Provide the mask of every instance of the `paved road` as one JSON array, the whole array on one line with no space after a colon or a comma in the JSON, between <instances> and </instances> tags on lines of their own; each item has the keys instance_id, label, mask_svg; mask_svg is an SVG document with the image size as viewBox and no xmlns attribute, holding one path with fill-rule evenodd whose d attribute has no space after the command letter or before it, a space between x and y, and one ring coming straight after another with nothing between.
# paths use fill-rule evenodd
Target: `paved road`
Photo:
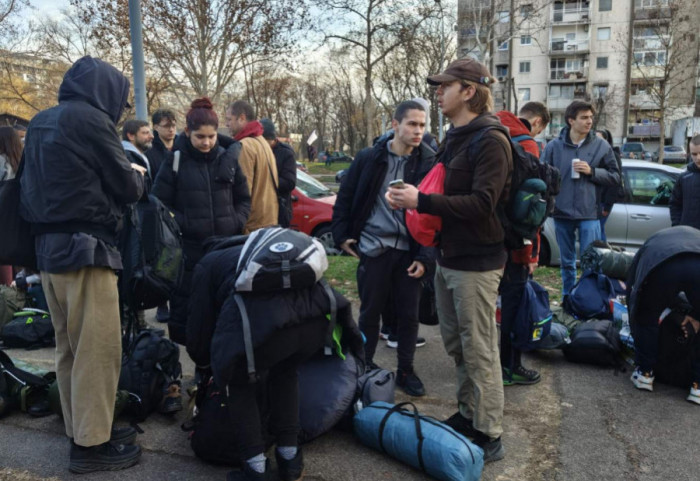
<instances>
[{"instance_id":1,"label":"paved road","mask_svg":"<svg viewBox=\"0 0 700 481\"><path fill-rule=\"evenodd\" d=\"M483 480L699 480L697 447L700 440L700 408L684 401L686 390L661 386L653 393L637 392L628 380L629 372L615 375L613 370L568 364L559 351L528 355L527 365L541 370L543 381L535 386L515 386L506 388L505 433L503 438L507 453L506 460L486 465ZM35 420L18 412L0 421L0 480L75 479L67 470L68 441L63 435L62 422L55 416ZM146 432L138 438L145 452L138 466L119 473L99 473L79 476L81 480L223 480L227 469L204 464L193 456L184 433L179 428L184 416L172 419L154 413L141 427ZM305 446L307 479L333 481L396 480L407 481L428 479L423 474L362 446L348 433L335 431ZM452 364L444 353L437 328L422 326L421 333L429 343L416 352L417 371L426 384L429 396L413 400L424 413L443 419L455 411L454 393L455 387ZM51 366L52 350L44 349L37 351L10 351L10 355ZM387 367L395 367L395 351L380 345L376 361ZM183 358L186 383L191 382L192 364ZM397 392L397 401L408 398Z\"/></svg>"}]
</instances>

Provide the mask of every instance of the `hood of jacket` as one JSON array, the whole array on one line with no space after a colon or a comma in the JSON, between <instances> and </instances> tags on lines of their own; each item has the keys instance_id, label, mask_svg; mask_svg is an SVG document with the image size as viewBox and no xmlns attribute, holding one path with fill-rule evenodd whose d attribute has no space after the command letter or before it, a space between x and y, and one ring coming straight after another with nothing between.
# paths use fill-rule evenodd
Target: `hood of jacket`
<instances>
[{"instance_id":1,"label":"hood of jacket","mask_svg":"<svg viewBox=\"0 0 700 481\"><path fill-rule=\"evenodd\" d=\"M85 56L75 62L65 74L59 90L58 98L59 102L70 101L83 101L107 114L114 123L118 122L127 103L130 83L128 79L113 66L103 61L89 56Z\"/></svg>"},{"instance_id":2,"label":"hood of jacket","mask_svg":"<svg viewBox=\"0 0 700 481\"><path fill-rule=\"evenodd\" d=\"M573 148L577 148L577 145L573 143L570 137L570 126L563 127L559 135L559 139L566 145ZM597 138L594 130L592 128L583 141L582 145L588 144L592 142Z\"/></svg>"},{"instance_id":3,"label":"hood of jacket","mask_svg":"<svg viewBox=\"0 0 700 481\"><path fill-rule=\"evenodd\" d=\"M522 135L530 135L530 131L524 123L517 117L512 113L508 111L500 111L495 114L500 120L503 125L508 128L511 137Z\"/></svg>"},{"instance_id":4,"label":"hood of jacket","mask_svg":"<svg viewBox=\"0 0 700 481\"><path fill-rule=\"evenodd\" d=\"M239 141L244 138L249 137L257 137L262 136L264 130L262 124L258 121L252 121L247 123L243 129L234 136L235 140Z\"/></svg>"}]
</instances>

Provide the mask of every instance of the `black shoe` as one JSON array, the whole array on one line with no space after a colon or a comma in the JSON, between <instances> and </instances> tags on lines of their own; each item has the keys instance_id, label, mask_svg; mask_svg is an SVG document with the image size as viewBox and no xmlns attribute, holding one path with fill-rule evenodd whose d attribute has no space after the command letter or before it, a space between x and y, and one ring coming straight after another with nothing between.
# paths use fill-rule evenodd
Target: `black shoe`
<instances>
[{"instance_id":1,"label":"black shoe","mask_svg":"<svg viewBox=\"0 0 700 481\"><path fill-rule=\"evenodd\" d=\"M156 314L156 321L161 323L165 323L169 322L170 318L170 314L167 303L161 304L163 305L158 306Z\"/></svg>"},{"instance_id":2,"label":"black shoe","mask_svg":"<svg viewBox=\"0 0 700 481\"><path fill-rule=\"evenodd\" d=\"M270 467L270 463L269 459L266 459L264 473L259 473L253 470L247 462L243 460L241 469L229 472L226 479L228 481L276 481L276 478Z\"/></svg>"},{"instance_id":3,"label":"black shoe","mask_svg":"<svg viewBox=\"0 0 700 481\"><path fill-rule=\"evenodd\" d=\"M503 382L504 386L516 384L529 385L538 383L541 379L540 374L536 371L527 369L521 365L511 369L503 368Z\"/></svg>"},{"instance_id":4,"label":"black shoe","mask_svg":"<svg viewBox=\"0 0 700 481\"><path fill-rule=\"evenodd\" d=\"M426 395L423 383L413 371L409 372L404 371L401 369L397 369L396 380L396 385L400 387L406 394L416 397L420 397Z\"/></svg>"},{"instance_id":5,"label":"black shoe","mask_svg":"<svg viewBox=\"0 0 700 481\"><path fill-rule=\"evenodd\" d=\"M297 448L297 454L293 459L289 460L284 459L276 449L275 452L278 470L278 478L282 481L296 481L302 479L304 470L304 466L302 452L300 448Z\"/></svg>"},{"instance_id":6,"label":"black shoe","mask_svg":"<svg viewBox=\"0 0 700 481\"><path fill-rule=\"evenodd\" d=\"M491 439L479 432L477 437L474 439L474 443L483 449L484 453L484 463L487 463L500 460L505 457L505 450L501 442L501 438L500 437L494 440Z\"/></svg>"},{"instance_id":7,"label":"black shoe","mask_svg":"<svg viewBox=\"0 0 700 481\"><path fill-rule=\"evenodd\" d=\"M118 444L110 442L107 442L96 446L88 447L82 447L71 442L70 461L69 470L74 473L87 473L97 471L114 471L129 468L137 463L141 455L141 450L140 446Z\"/></svg>"},{"instance_id":8,"label":"black shoe","mask_svg":"<svg viewBox=\"0 0 700 481\"><path fill-rule=\"evenodd\" d=\"M113 427L111 431L110 442L118 444L130 445L134 443L137 435L137 431L134 427L128 426L127 427L119 428Z\"/></svg>"},{"instance_id":9,"label":"black shoe","mask_svg":"<svg viewBox=\"0 0 700 481\"><path fill-rule=\"evenodd\" d=\"M475 438L478 432L473 426L473 420L466 418L458 411L449 418L443 421L443 424L447 425L453 429L457 432L469 438Z\"/></svg>"},{"instance_id":10,"label":"black shoe","mask_svg":"<svg viewBox=\"0 0 700 481\"><path fill-rule=\"evenodd\" d=\"M168 387L158 407L158 411L163 414L170 414L181 411L183 409L182 402L181 390L179 382L173 382Z\"/></svg>"},{"instance_id":11,"label":"black shoe","mask_svg":"<svg viewBox=\"0 0 700 481\"><path fill-rule=\"evenodd\" d=\"M48 398L39 401L35 403L27 408L27 413L34 417L44 417L55 413L51 410Z\"/></svg>"}]
</instances>

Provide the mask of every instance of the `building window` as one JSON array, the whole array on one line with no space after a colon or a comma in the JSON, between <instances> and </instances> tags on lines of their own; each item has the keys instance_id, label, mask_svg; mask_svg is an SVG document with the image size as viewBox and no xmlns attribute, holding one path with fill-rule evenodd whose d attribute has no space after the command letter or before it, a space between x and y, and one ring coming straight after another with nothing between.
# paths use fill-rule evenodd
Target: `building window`
<instances>
[{"instance_id":1,"label":"building window","mask_svg":"<svg viewBox=\"0 0 700 481\"><path fill-rule=\"evenodd\" d=\"M599 69L607 69L608 67L608 57L597 57L596 64L596 68Z\"/></svg>"},{"instance_id":2,"label":"building window","mask_svg":"<svg viewBox=\"0 0 700 481\"><path fill-rule=\"evenodd\" d=\"M522 73L530 73L531 69L531 62L529 61L524 61L519 63L519 72Z\"/></svg>"},{"instance_id":3,"label":"building window","mask_svg":"<svg viewBox=\"0 0 700 481\"><path fill-rule=\"evenodd\" d=\"M529 101L530 99L530 88L519 88L518 91L518 98L520 102Z\"/></svg>"},{"instance_id":4,"label":"building window","mask_svg":"<svg viewBox=\"0 0 700 481\"><path fill-rule=\"evenodd\" d=\"M669 6L669 0L635 0L635 8L657 8L663 6Z\"/></svg>"},{"instance_id":5,"label":"building window","mask_svg":"<svg viewBox=\"0 0 700 481\"><path fill-rule=\"evenodd\" d=\"M612 0L599 0L599 11L611 11L612 7Z\"/></svg>"},{"instance_id":6,"label":"building window","mask_svg":"<svg viewBox=\"0 0 700 481\"><path fill-rule=\"evenodd\" d=\"M611 29L610 27L606 27L604 28L598 28L597 33L597 39L601 41L610 40L611 34Z\"/></svg>"},{"instance_id":7,"label":"building window","mask_svg":"<svg viewBox=\"0 0 700 481\"><path fill-rule=\"evenodd\" d=\"M534 7L530 4L525 4L527 5L522 5L520 8L520 14L523 19L525 19L529 17L532 12L533 8Z\"/></svg>"},{"instance_id":8,"label":"building window","mask_svg":"<svg viewBox=\"0 0 700 481\"><path fill-rule=\"evenodd\" d=\"M496 76L499 77L507 77L508 75L508 65L497 65L496 68Z\"/></svg>"},{"instance_id":9,"label":"building window","mask_svg":"<svg viewBox=\"0 0 700 481\"><path fill-rule=\"evenodd\" d=\"M499 22L502 23L508 23L509 21L509 11L499 11L498 14Z\"/></svg>"},{"instance_id":10,"label":"building window","mask_svg":"<svg viewBox=\"0 0 700 481\"><path fill-rule=\"evenodd\" d=\"M523 45L531 45L532 43L532 37L529 35L522 35L520 39L520 44Z\"/></svg>"},{"instance_id":11,"label":"building window","mask_svg":"<svg viewBox=\"0 0 700 481\"><path fill-rule=\"evenodd\" d=\"M593 98L596 99L604 98L606 96L608 89L608 85L602 84L598 84L600 85L593 85Z\"/></svg>"},{"instance_id":12,"label":"building window","mask_svg":"<svg viewBox=\"0 0 700 481\"><path fill-rule=\"evenodd\" d=\"M501 51L507 51L509 48L509 41L507 40L498 45L498 50Z\"/></svg>"}]
</instances>

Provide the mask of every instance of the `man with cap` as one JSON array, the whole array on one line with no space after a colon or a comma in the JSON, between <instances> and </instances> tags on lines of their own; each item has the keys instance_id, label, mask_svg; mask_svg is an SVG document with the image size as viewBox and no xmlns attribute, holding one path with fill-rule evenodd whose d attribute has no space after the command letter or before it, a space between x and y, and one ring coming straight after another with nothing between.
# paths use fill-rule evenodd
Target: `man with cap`
<instances>
[{"instance_id":1,"label":"man with cap","mask_svg":"<svg viewBox=\"0 0 700 481\"><path fill-rule=\"evenodd\" d=\"M274 155L276 163L278 175L278 182L277 193L279 204L278 224L283 227L289 227L292 219L292 204L291 193L296 185L296 160L295 153L291 146L280 141L277 137L274 123L269 119L265 118L260 121L263 127L263 137L270 146Z\"/></svg>"},{"instance_id":2,"label":"man with cap","mask_svg":"<svg viewBox=\"0 0 700 481\"><path fill-rule=\"evenodd\" d=\"M442 220L435 283L437 309L444 346L456 364L458 411L445 422L459 432L471 438L484 449L484 462L502 459L506 454L501 442L504 399L498 344L498 331L494 321L498 288L506 260L503 229L497 213L507 202L512 170L512 157L507 131L492 112L493 102L490 87L494 80L485 66L470 58L464 58L451 63L442 74L428 77L428 83L437 87L438 106L452 124L438 152L438 162L446 163L446 175L443 194L423 194L414 185L405 185L404 189L389 188L386 198L394 208L416 208L418 212L440 216Z\"/></svg>"}]
</instances>

